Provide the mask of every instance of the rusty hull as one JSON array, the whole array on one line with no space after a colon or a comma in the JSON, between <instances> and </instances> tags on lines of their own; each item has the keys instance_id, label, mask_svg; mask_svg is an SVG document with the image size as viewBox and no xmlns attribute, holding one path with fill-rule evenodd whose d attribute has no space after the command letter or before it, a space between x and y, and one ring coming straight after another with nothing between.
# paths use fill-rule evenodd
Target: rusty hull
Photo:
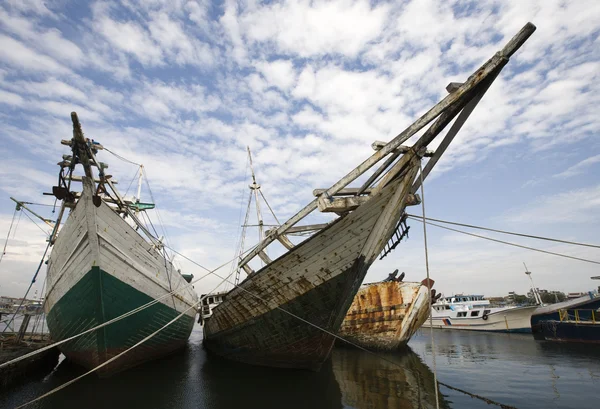
<instances>
[{"instance_id":1,"label":"rusty hull","mask_svg":"<svg viewBox=\"0 0 600 409\"><path fill-rule=\"evenodd\" d=\"M369 349L393 350L404 346L420 326L426 321L429 311L429 289L423 283L390 281L364 285L356 295L339 331L341 337L353 343Z\"/></svg>"}]
</instances>

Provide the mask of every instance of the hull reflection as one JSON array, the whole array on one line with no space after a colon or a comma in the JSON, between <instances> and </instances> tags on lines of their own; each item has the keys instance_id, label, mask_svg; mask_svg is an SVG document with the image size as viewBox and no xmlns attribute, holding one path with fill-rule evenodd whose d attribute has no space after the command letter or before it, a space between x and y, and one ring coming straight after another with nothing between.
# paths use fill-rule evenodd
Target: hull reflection
<instances>
[{"instance_id":1,"label":"hull reflection","mask_svg":"<svg viewBox=\"0 0 600 409\"><path fill-rule=\"evenodd\" d=\"M373 355L356 349L344 348L338 348L333 351L332 358L332 367L341 391L343 404L358 409L381 409L385 408L414 409L419 408L432 409L436 407L434 382L434 374L408 346L405 351L397 353L380 353L379 355L392 362L388 362ZM440 408L449 408L449 404L440 393Z\"/></svg>"}]
</instances>

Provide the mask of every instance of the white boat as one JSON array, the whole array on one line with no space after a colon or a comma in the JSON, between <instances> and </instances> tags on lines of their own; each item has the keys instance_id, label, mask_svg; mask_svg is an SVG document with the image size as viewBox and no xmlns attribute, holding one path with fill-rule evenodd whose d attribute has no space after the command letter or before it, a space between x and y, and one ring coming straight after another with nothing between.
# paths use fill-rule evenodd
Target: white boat
<instances>
[{"instance_id":1,"label":"white boat","mask_svg":"<svg viewBox=\"0 0 600 409\"><path fill-rule=\"evenodd\" d=\"M464 295L463 294L440 298L432 307L431 315L433 328L501 332L512 332L531 333L531 316L538 306L514 306L492 307L489 300L484 299L483 295ZM430 325L428 320L425 325Z\"/></svg>"}]
</instances>

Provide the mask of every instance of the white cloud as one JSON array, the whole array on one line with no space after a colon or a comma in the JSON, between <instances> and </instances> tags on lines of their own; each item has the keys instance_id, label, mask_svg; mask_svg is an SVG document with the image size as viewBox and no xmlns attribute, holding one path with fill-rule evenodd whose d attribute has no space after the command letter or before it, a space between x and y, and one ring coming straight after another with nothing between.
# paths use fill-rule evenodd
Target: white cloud
<instances>
[{"instance_id":1,"label":"white cloud","mask_svg":"<svg viewBox=\"0 0 600 409\"><path fill-rule=\"evenodd\" d=\"M367 1L355 1L341 0L322 3L305 1L278 3L251 8L242 12L240 18L246 36L251 43L260 43L272 41L281 52L302 57L313 57L321 55L339 54L350 57L355 57L372 41L380 35L387 17L389 6L384 4L373 7Z\"/></svg>"},{"instance_id":2,"label":"white cloud","mask_svg":"<svg viewBox=\"0 0 600 409\"><path fill-rule=\"evenodd\" d=\"M287 91L296 81L296 73L292 62L288 60L275 60L275 61L256 63L257 68L267 80L268 84Z\"/></svg>"},{"instance_id":3,"label":"white cloud","mask_svg":"<svg viewBox=\"0 0 600 409\"><path fill-rule=\"evenodd\" d=\"M564 179L578 175L582 174L586 169L596 163L600 163L600 155L596 155L585 159L574 165L562 172L554 175L554 177Z\"/></svg>"},{"instance_id":4,"label":"white cloud","mask_svg":"<svg viewBox=\"0 0 600 409\"><path fill-rule=\"evenodd\" d=\"M70 72L67 68L60 64L55 60L47 56L40 54L18 41L10 37L0 34L0 59L4 62L9 64L19 69L24 69L28 71L39 72L47 72L64 74Z\"/></svg>"}]
</instances>

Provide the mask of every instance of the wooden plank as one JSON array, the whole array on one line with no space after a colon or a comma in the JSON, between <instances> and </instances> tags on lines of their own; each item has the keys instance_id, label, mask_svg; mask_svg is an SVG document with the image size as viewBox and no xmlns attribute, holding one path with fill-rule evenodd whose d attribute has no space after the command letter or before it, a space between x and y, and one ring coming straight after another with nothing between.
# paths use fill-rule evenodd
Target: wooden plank
<instances>
[{"instance_id":1,"label":"wooden plank","mask_svg":"<svg viewBox=\"0 0 600 409\"><path fill-rule=\"evenodd\" d=\"M357 196L336 198L332 200L322 196L320 196L318 200L318 207L321 212L345 212L350 211L355 209L370 199L366 196Z\"/></svg>"},{"instance_id":2,"label":"wooden plank","mask_svg":"<svg viewBox=\"0 0 600 409\"><path fill-rule=\"evenodd\" d=\"M332 195L333 196L355 196L359 192L359 188L345 188ZM313 192L313 196L317 197L323 194L327 189L321 188L319 189L314 189ZM371 189L365 189L364 194L369 194L371 193Z\"/></svg>"},{"instance_id":3,"label":"wooden plank","mask_svg":"<svg viewBox=\"0 0 600 409\"><path fill-rule=\"evenodd\" d=\"M371 144L372 149L376 151L381 150L387 143L388 142L380 141L376 141ZM406 153L410 152L411 147L405 145L401 145L395 150L398 152L402 153ZM432 156L435 153L432 151L426 151L424 155L426 157Z\"/></svg>"}]
</instances>

